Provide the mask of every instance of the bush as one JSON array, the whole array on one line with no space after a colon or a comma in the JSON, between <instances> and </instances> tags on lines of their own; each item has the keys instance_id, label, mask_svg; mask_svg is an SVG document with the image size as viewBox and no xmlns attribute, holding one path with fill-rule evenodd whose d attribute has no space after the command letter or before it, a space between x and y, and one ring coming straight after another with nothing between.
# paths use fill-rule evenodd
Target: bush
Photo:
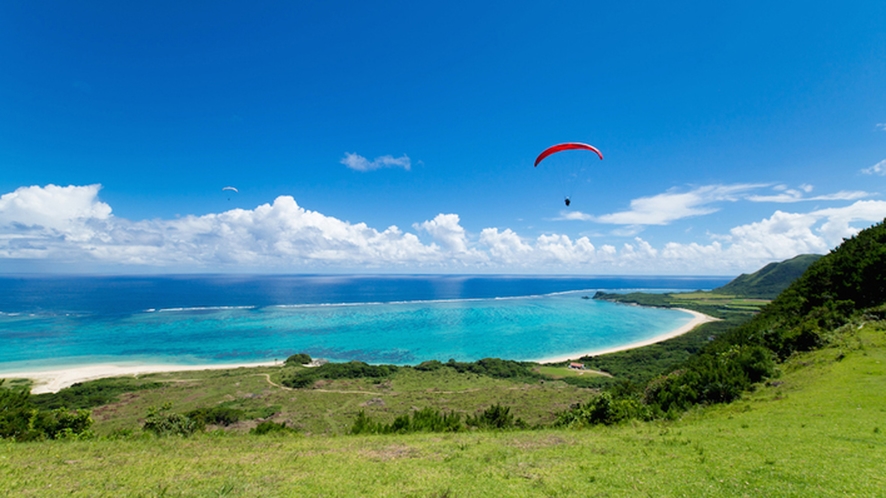
<instances>
[{"instance_id":1,"label":"bush","mask_svg":"<svg viewBox=\"0 0 886 498\"><path fill-rule=\"evenodd\" d=\"M413 368L420 371L435 371L443 367L445 365L437 360L431 360L420 363Z\"/></svg>"},{"instance_id":2,"label":"bush","mask_svg":"<svg viewBox=\"0 0 886 498\"><path fill-rule=\"evenodd\" d=\"M81 383L77 383L56 393L45 393L31 396L34 405L39 409L55 409L59 408L82 409L97 407L118 401L119 394L163 387L164 383L156 382L143 382L129 378L120 378L116 379L102 379Z\"/></svg>"},{"instance_id":3,"label":"bush","mask_svg":"<svg viewBox=\"0 0 886 498\"><path fill-rule=\"evenodd\" d=\"M192 418L186 415L170 412L171 408L171 403L166 403L161 408L150 407L143 426L143 430L150 432L158 436L170 436L174 435L178 436L187 437L195 433L204 429L205 425L198 420Z\"/></svg>"},{"instance_id":4,"label":"bush","mask_svg":"<svg viewBox=\"0 0 886 498\"><path fill-rule=\"evenodd\" d=\"M604 392L590 400L586 404L574 406L569 410L558 414L554 425L558 427L581 427L595 425L612 425L624 421L634 419L652 419L652 411L648 408L636 397L614 397L610 392Z\"/></svg>"},{"instance_id":5,"label":"bush","mask_svg":"<svg viewBox=\"0 0 886 498\"><path fill-rule=\"evenodd\" d=\"M411 415L400 415L391 424L387 425L373 421L362 410L358 413L349 434L402 434L420 432L458 432L464 429L460 414L453 412L445 413L435 409L429 407L419 410L413 411Z\"/></svg>"},{"instance_id":6,"label":"bush","mask_svg":"<svg viewBox=\"0 0 886 498\"><path fill-rule=\"evenodd\" d=\"M466 421L466 425L480 429L510 429L516 427L521 428L525 428L526 424L520 419L515 420L513 414L510 413L510 407L504 407L498 404L496 404L473 416L469 416Z\"/></svg>"},{"instance_id":7,"label":"bush","mask_svg":"<svg viewBox=\"0 0 886 498\"><path fill-rule=\"evenodd\" d=\"M295 428L289 427L286 426L286 422L278 423L271 421L263 421L254 428L249 431L250 434L257 435L283 435L294 434L298 432Z\"/></svg>"},{"instance_id":8,"label":"bush","mask_svg":"<svg viewBox=\"0 0 886 498\"><path fill-rule=\"evenodd\" d=\"M303 353L298 353L290 356L285 360L284 365L289 366L297 366L309 364L313 361L309 354Z\"/></svg>"},{"instance_id":9,"label":"bush","mask_svg":"<svg viewBox=\"0 0 886 498\"><path fill-rule=\"evenodd\" d=\"M186 416L196 421L203 426L208 425L217 425L228 426L239 421L247 414L242 410L220 405L210 408L198 408L187 413Z\"/></svg>"},{"instance_id":10,"label":"bush","mask_svg":"<svg viewBox=\"0 0 886 498\"><path fill-rule=\"evenodd\" d=\"M32 441L37 440L82 437L91 437L90 429L93 421L88 410L69 410L62 408L54 410L40 410L33 405L29 392L25 389L3 389L4 380L0 380L0 438L9 438L18 441Z\"/></svg>"},{"instance_id":11,"label":"bush","mask_svg":"<svg viewBox=\"0 0 886 498\"><path fill-rule=\"evenodd\" d=\"M382 378L390 376L399 369L393 365L370 365L363 362L353 361L346 363L327 363L316 368L302 369L284 373L281 380L282 385L292 388L302 388L311 386L316 380L323 379L364 378Z\"/></svg>"}]
</instances>

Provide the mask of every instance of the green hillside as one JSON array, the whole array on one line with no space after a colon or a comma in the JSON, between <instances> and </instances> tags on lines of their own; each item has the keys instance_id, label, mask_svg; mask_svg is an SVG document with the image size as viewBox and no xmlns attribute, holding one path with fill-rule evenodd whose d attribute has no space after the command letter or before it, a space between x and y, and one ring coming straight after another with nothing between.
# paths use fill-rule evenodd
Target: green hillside
<instances>
[{"instance_id":1,"label":"green hillside","mask_svg":"<svg viewBox=\"0 0 886 498\"><path fill-rule=\"evenodd\" d=\"M727 284L711 291L715 293L752 298L773 299L804 273L809 266L823 256L812 254L804 254L785 261L772 263L751 274L742 274Z\"/></svg>"}]
</instances>

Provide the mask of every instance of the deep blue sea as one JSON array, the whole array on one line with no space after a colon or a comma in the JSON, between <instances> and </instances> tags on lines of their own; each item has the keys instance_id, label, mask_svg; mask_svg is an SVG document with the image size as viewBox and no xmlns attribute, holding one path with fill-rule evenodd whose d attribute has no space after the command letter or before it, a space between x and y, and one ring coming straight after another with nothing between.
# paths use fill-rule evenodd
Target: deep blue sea
<instances>
[{"instance_id":1,"label":"deep blue sea","mask_svg":"<svg viewBox=\"0 0 886 498\"><path fill-rule=\"evenodd\" d=\"M606 349L646 340L688 323L691 315L673 310L643 308L584 299L598 290L623 292L710 289L727 283L727 277L601 277L471 276L184 276L148 277L0 277L0 373L109 362L177 364L227 364L280 360L298 352L335 361L359 360L373 363L416 364L430 359L472 361L486 357L528 360Z\"/></svg>"}]
</instances>

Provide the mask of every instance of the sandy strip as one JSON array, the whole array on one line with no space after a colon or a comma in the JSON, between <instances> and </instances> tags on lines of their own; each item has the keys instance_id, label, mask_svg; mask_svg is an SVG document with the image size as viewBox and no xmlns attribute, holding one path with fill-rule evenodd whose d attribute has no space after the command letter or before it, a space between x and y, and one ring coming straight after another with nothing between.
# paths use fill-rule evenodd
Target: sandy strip
<instances>
[{"instance_id":1,"label":"sandy strip","mask_svg":"<svg viewBox=\"0 0 886 498\"><path fill-rule=\"evenodd\" d=\"M32 388L32 394L55 392L80 382L103 378L127 376L136 376L149 373L230 369L245 367L274 366L276 362L261 362L259 363L194 365L150 364L102 364L79 366L49 370L40 370L25 372L0 373L0 378L17 379L25 378L34 381Z\"/></svg>"},{"instance_id":2,"label":"sandy strip","mask_svg":"<svg viewBox=\"0 0 886 498\"><path fill-rule=\"evenodd\" d=\"M664 341L679 336L688 332L700 325L706 323L721 320L693 310L681 308L670 308L691 314L694 318L683 326L663 334L650 339L612 348L598 350L554 357L551 357L538 360L531 360L540 363L558 363L573 360L587 356L596 356L631 349L637 348Z\"/></svg>"}]
</instances>

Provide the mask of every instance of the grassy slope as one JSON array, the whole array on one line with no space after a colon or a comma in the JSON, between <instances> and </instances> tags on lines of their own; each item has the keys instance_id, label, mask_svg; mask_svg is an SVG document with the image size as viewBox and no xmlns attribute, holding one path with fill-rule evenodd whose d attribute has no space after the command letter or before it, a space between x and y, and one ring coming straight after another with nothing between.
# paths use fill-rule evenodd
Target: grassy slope
<instances>
[{"instance_id":1,"label":"grassy slope","mask_svg":"<svg viewBox=\"0 0 886 498\"><path fill-rule=\"evenodd\" d=\"M159 406L168 400L173 402L173 411L184 413L198 407L209 407L224 403L233 408L255 412L270 408L275 414L272 419L310 434L343 435L349 430L357 413L362 410L375 420L390 423L396 416L408 413L414 408L432 407L441 410L470 414L496 403L512 407L512 411L531 425L552 423L556 413L588 397L589 391L560 382L517 383L468 373L460 374L446 367L432 373L403 368L389 379L350 379L318 381L312 389L288 389L279 384L280 367L259 368L216 371L165 373L141 376L139 382L163 382L164 388L146 389L122 395L118 402L94 409L95 433L105 436L119 430L137 429L149 406ZM236 425L233 429L244 431L257 424L253 421Z\"/></svg>"},{"instance_id":2,"label":"grassy slope","mask_svg":"<svg viewBox=\"0 0 886 498\"><path fill-rule=\"evenodd\" d=\"M0 442L0 496L294 496L878 496L886 486L886 324L877 321L855 331L842 343L820 351L796 356L783 365L784 375L735 403L697 410L672 423L646 423L581 431L569 430L355 437L259 437L240 434L205 435L188 439L142 439L25 443Z\"/></svg>"}]
</instances>

